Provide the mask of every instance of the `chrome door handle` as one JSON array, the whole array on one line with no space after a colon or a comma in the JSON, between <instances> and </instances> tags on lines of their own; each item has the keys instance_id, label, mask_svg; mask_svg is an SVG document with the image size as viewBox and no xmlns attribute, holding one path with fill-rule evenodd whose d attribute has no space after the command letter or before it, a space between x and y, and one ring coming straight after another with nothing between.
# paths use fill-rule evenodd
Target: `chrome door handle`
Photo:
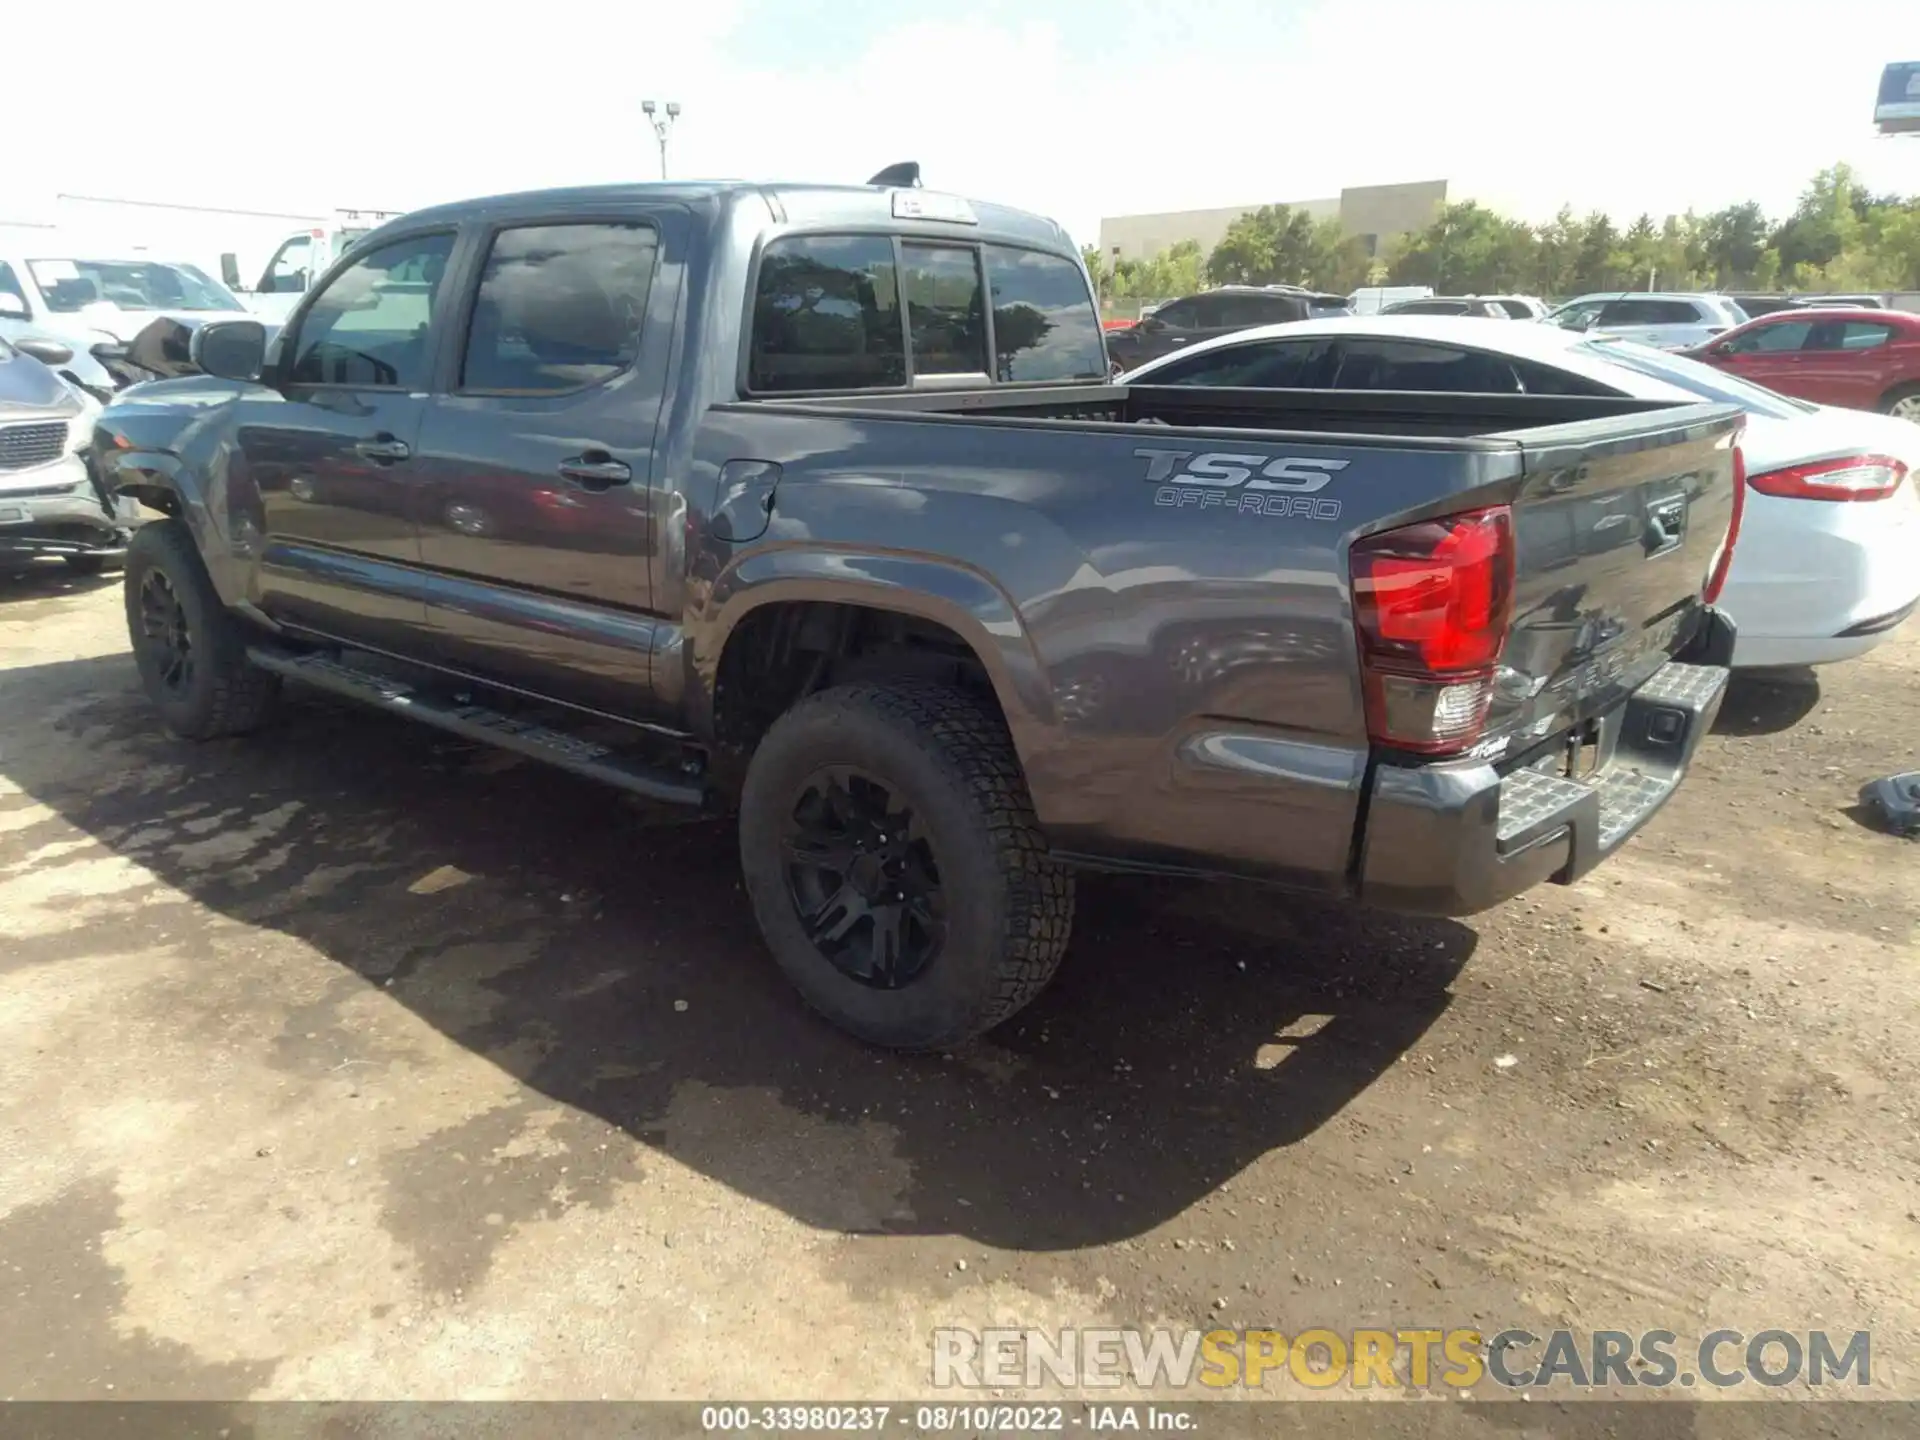
<instances>
[{"instance_id":1,"label":"chrome door handle","mask_svg":"<svg viewBox=\"0 0 1920 1440\"><path fill-rule=\"evenodd\" d=\"M359 441L354 446L355 452L362 457L380 463L392 463L409 459L412 452L409 446L388 434L383 433L370 439Z\"/></svg>"},{"instance_id":2,"label":"chrome door handle","mask_svg":"<svg viewBox=\"0 0 1920 1440\"><path fill-rule=\"evenodd\" d=\"M604 452L588 452L588 454L565 460L558 466L558 472L563 478L590 488L601 488L629 483L633 475L628 464L607 457Z\"/></svg>"}]
</instances>

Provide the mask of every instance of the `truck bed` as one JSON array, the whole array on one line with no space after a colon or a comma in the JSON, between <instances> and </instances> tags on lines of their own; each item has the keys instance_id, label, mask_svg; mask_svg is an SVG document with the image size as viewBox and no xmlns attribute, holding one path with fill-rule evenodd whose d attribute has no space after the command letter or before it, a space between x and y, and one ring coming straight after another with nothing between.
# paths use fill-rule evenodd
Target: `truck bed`
<instances>
[{"instance_id":1,"label":"truck bed","mask_svg":"<svg viewBox=\"0 0 1920 1440\"><path fill-rule=\"evenodd\" d=\"M1392 769L1445 791L1459 766L1509 774L1578 747L1591 774L1611 761L1627 699L1702 634L1710 616L1701 596L1734 517L1736 408L1602 398L1090 386L741 402L715 407L713 464L750 454L781 472L764 535L722 564L714 599L780 569L785 551L851 541L836 577L965 597L981 621L975 645L992 653L1040 815L1061 851L1175 869L1224 867L1306 886L1366 889L1351 838L1368 827L1361 796L1381 792ZM1492 507L1509 508L1515 537L1512 614L1485 726L1469 754L1441 762L1370 742L1348 558L1357 540L1387 529ZM1294 780L1241 787L1187 766L1195 744L1225 748L1260 735L1265 766ZM916 558L938 536L938 566ZM821 420L839 421L823 450Z\"/></svg>"}]
</instances>

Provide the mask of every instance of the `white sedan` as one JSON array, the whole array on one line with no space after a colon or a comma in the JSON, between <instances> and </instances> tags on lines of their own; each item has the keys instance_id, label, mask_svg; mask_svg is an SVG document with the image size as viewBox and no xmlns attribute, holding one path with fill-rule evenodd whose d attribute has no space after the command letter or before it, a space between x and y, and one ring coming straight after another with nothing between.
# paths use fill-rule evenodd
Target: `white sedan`
<instances>
[{"instance_id":1,"label":"white sedan","mask_svg":"<svg viewBox=\"0 0 1920 1440\"><path fill-rule=\"evenodd\" d=\"M1749 481L1744 518L1721 603L1737 626L1735 665L1744 668L1816 665L1856 657L1882 642L1920 603L1920 506L1908 473L1920 465L1920 424L1884 415L1819 406L1776 394L1694 361L1628 341L1541 325L1489 325L1473 318L1382 316L1306 321L1242 331L1149 363L1121 377L1121 383L1491 394L1541 393L1738 404L1749 417L1740 447Z\"/></svg>"}]
</instances>

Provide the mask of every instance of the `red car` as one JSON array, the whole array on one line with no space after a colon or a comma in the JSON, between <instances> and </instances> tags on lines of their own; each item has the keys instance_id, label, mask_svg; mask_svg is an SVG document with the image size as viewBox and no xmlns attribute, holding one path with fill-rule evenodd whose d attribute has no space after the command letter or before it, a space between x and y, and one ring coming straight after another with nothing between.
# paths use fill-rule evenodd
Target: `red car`
<instances>
[{"instance_id":1,"label":"red car","mask_svg":"<svg viewBox=\"0 0 1920 1440\"><path fill-rule=\"evenodd\" d=\"M1780 311L1752 321L1681 353L1777 392L1826 405L1881 411L1920 423L1920 315L1888 310L1807 308Z\"/></svg>"}]
</instances>

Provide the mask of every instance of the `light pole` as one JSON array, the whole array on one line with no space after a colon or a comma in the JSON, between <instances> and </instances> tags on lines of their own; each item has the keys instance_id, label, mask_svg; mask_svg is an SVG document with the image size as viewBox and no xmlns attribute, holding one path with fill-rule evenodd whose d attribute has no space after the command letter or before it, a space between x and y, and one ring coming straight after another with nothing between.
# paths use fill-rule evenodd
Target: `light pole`
<instances>
[{"instance_id":1,"label":"light pole","mask_svg":"<svg viewBox=\"0 0 1920 1440\"><path fill-rule=\"evenodd\" d=\"M660 113L662 107L653 100L645 100L642 106L643 112L651 124L657 139L660 157L660 172L662 181L667 178L667 151L669 135L682 110L679 102L664 102L664 114Z\"/></svg>"}]
</instances>

